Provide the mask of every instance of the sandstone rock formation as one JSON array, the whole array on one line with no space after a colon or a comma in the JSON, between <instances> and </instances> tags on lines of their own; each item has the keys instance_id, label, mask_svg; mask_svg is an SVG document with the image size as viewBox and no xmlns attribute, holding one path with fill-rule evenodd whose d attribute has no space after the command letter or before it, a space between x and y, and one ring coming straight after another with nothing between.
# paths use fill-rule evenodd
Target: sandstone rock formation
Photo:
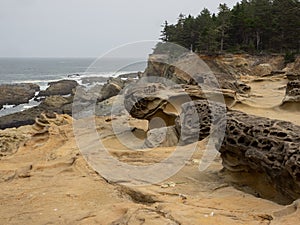
<instances>
[{"instance_id":1,"label":"sandstone rock formation","mask_svg":"<svg viewBox=\"0 0 300 225\"><path fill-rule=\"evenodd\" d=\"M206 99L213 99L221 102L227 99L230 99L235 102L236 94L233 90L211 90L203 91L198 85L178 85L166 87L165 85L157 83L150 83L146 84L141 84L132 86L125 90L124 97L124 101L125 107L132 117L140 119L147 119L149 122L149 129L175 125L175 119L180 113L182 104L193 100Z\"/></svg>"},{"instance_id":2,"label":"sandstone rock formation","mask_svg":"<svg viewBox=\"0 0 300 225\"><path fill-rule=\"evenodd\" d=\"M288 74L287 76L289 80L288 84L287 85L285 97L283 100L282 107L287 107L291 108L290 106L292 105L296 107L298 110L300 107L300 76L295 74Z\"/></svg>"},{"instance_id":3,"label":"sandstone rock formation","mask_svg":"<svg viewBox=\"0 0 300 225\"><path fill-rule=\"evenodd\" d=\"M15 129L7 131L4 131L0 130L0 161L2 157L10 156L17 152L18 148L28 140L29 140L30 136L30 132L25 128L21 128L23 129Z\"/></svg>"},{"instance_id":4,"label":"sandstone rock formation","mask_svg":"<svg viewBox=\"0 0 300 225\"><path fill-rule=\"evenodd\" d=\"M45 91L41 91L39 94L39 96L44 96L61 95L68 95L72 94L74 88L75 89L78 85L78 84L76 81L72 80L62 80L55 82L51 82L50 81L49 86Z\"/></svg>"},{"instance_id":5,"label":"sandstone rock formation","mask_svg":"<svg viewBox=\"0 0 300 225\"><path fill-rule=\"evenodd\" d=\"M209 64L206 65L207 61L202 61L200 56L199 57L194 54L185 54L184 56L179 58L178 60L172 61L171 56L165 55L150 55L148 62L148 66L143 76L146 77L160 77L175 84L202 85L212 88L229 89L234 91L238 93L246 93L251 89L247 85L237 80L234 75L226 72L226 70L218 70L212 71Z\"/></svg>"},{"instance_id":6,"label":"sandstone rock formation","mask_svg":"<svg viewBox=\"0 0 300 225\"><path fill-rule=\"evenodd\" d=\"M196 141L195 137L199 137L198 141L208 136L211 132L216 132L225 125L225 137L219 150L220 151L224 167L230 171L235 172L256 172L264 174L277 191L282 195L292 200L298 199L300 195L300 127L288 122L264 118L250 115L237 111L230 111L225 114L224 109L219 103L211 103L218 112L219 117L215 118L218 122L215 124L211 124L212 118L212 113L207 101L196 101L183 104L182 111L176 126L180 134L185 139L181 140L184 144L188 144L192 141ZM193 122L191 116L199 121L198 123Z\"/></svg>"},{"instance_id":7,"label":"sandstone rock formation","mask_svg":"<svg viewBox=\"0 0 300 225\"><path fill-rule=\"evenodd\" d=\"M32 99L35 95L40 89L39 85L29 83L23 84L4 84L0 85L0 109L5 105L17 105L21 104L28 103L30 99Z\"/></svg>"},{"instance_id":8,"label":"sandstone rock formation","mask_svg":"<svg viewBox=\"0 0 300 225\"><path fill-rule=\"evenodd\" d=\"M300 56L298 56L300 55L296 56L295 61L291 63L287 64L286 68L284 69L287 73L291 73L300 74Z\"/></svg>"},{"instance_id":9,"label":"sandstone rock formation","mask_svg":"<svg viewBox=\"0 0 300 225\"><path fill-rule=\"evenodd\" d=\"M299 219L299 204L295 202L288 206L282 206L273 202L262 199L238 190L227 183L220 171L221 167L219 158L215 160L209 170L199 173L198 164L194 162L201 157L202 152L205 148L205 143L199 143L199 150L180 172L161 183L138 187L126 186L106 180L98 173L94 171L84 159L77 146L73 133L72 118L66 115L58 115L52 119L53 115L44 115L37 119L38 125L28 126L25 131L20 131L26 127L18 128L17 132L27 134L31 133L25 144L21 144L16 153L7 157L1 157L0 180L0 201L4 206L0 211L0 224L96 224L203 224L220 225L261 224L273 224L295 225ZM106 145L108 150L117 159L129 164L134 163L140 166L145 166L156 163L172 154L174 148L157 148L153 151L133 151L120 145L117 137L112 134L111 122L104 118L96 118L99 136L107 136L102 140ZM94 146L94 141L87 138L85 143L89 146ZM9 129L2 132L11 133L16 129ZM130 178L124 176L125 180L130 182ZM95 158L91 153L90 157Z\"/></svg>"}]
</instances>

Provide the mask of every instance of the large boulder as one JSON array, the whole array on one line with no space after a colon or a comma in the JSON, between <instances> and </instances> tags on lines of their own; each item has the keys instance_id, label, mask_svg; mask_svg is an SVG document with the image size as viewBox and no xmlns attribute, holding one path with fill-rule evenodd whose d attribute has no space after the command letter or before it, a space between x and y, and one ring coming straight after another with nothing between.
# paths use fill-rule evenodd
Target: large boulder
<instances>
[{"instance_id":1,"label":"large boulder","mask_svg":"<svg viewBox=\"0 0 300 225\"><path fill-rule=\"evenodd\" d=\"M100 91L100 94L98 98L98 102L100 102L110 98L119 94L122 89L124 88L125 84L125 82L120 78L110 78L107 82L102 88Z\"/></svg>"},{"instance_id":2,"label":"large boulder","mask_svg":"<svg viewBox=\"0 0 300 225\"><path fill-rule=\"evenodd\" d=\"M273 69L271 65L267 63L263 63L263 64L256 65L253 69L253 73L257 76L263 76L270 75L272 73Z\"/></svg>"},{"instance_id":3,"label":"large boulder","mask_svg":"<svg viewBox=\"0 0 300 225\"><path fill-rule=\"evenodd\" d=\"M181 139L184 137L183 144L187 144L193 141L201 140L213 133L219 131L221 127L225 128L225 137L218 150L221 154L224 167L228 170L234 172L243 172L263 174L279 194L286 197L290 201L300 198L300 126L287 122L249 115L238 111L228 111L225 115L224 107L219 104L206 101L196 101L183 104L182 109L183 110L177 122L176 126ZM212 124L210 104L217 110L217 123ZM216 145L220 141L222 140L215 140ZM192 123L194 118L198 123Z\"/></svg>"},{"instance_id":4,"label":"large boulder","mask_svg":"<svg viewBox=\"0 0 300 225\"><path fill-rule=\"evenodd\" d=\"M25 83L23 84L4 84L0 85L0 109L5 105L17 105L21 104L28 103L30 99L34 98L35 94L41 89L38 85L30 83Z\"/></svg>"},{"instance_id":5,"label":"large boulder","mask_svg":"<svg viewBox=\"0 0 300 225\"><path fill-rule=\"evenodd\" d=\"M76 81L72 80L59 80L61 81L51 82L48 84L49 86L45 91L41 91L39 94L39 96L45 96L62 95L69 95L73 93L73 89L75 89L78 85L78 83Z\"/></svg>"}]
</instances>

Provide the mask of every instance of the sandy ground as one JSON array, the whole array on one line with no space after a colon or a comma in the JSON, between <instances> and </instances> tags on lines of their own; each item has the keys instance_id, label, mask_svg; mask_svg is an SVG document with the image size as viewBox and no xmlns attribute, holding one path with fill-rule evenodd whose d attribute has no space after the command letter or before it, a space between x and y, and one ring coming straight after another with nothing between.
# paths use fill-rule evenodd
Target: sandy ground
<instances>
[{"instance_id":1,"label":"sandy ground","mask_svg":"<svg viewBox=\"0 0 300 225\"><path fill-rule=\"evenodd\" d=\"M228 176L223 172L220 158L216 157L208 169L203 172L199 171L198 166L207 141L199 142L197 150L191 158L185 162L185 166L177 174L162 182L146 186L123 186L124 181L130 184L130 180L117 182L113 182L103 178L91 168L83 157L77 146L73 133L72 120L69 116L60 116L57 120L53 120L47 132L42 132L34 126L23 127L16 130L21 134L30 134L16 153L0 158L0 224L131 224L211 224L215 225L224 224L236 225L245 224L299 224L300 213L297 202L287 206L280 205L274 202L260 198L256 194L251 188L243 185L232 185L233 178ZM234 108L252 114L285 120L300 124L300 115L291 110L283 110L278 107L285 94L283 87L287 81L281 78L258 81L246 80L252 88L252 97L244 100ZM150 151L138 151L134 152L124 145L114 134L111 127L112 120L104 118L97 118L97 130L102 138L102 143L115 158L128 164L141 166L155 163L169 156L175 148L157 148ZM88 146L93 146L92 139L89 140L87 131L82 131L82 135L86 135L86 142ZM144 124L129 118L131 123L143 128ZM124 132L121 139L130 140L130 132ZM136 133L140 139L144 135ZM114 118L114 122L121 118Z\"/></svg>"}]
</instances>

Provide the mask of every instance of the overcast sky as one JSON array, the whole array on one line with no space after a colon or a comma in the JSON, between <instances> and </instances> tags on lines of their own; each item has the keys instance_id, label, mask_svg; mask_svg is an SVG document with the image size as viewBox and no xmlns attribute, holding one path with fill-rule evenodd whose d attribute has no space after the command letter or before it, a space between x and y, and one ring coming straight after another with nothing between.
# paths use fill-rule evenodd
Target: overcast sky
<instances>
[{"instance_id":1,"label":"overcast sky","mask_svg":"<svg viewBox=\"0 0 300 225\"><path fill-rule=\"evenodd\" d=\"M0 57L93 57L101 55L113 48L131 42L147 40L158 40L163 22L167 20L172 23L176 21L179 13L197 15L205 7L213 12L217 12L217 8L220 3L226 3L231 7L239 0L182 0L178 1L170 0L65 0L0 0Z\"/></svg>"}]
</instances>

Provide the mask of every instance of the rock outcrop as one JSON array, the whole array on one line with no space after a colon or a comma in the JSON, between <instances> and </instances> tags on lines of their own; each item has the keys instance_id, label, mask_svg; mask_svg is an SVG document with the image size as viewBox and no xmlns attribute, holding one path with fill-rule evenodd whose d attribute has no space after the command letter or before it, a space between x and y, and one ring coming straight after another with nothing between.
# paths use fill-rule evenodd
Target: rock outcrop
<instances>
[{"instance_id":1,"label":"rock outcrop","mask_svg":"<svg viewBox=\"0 0 300 225\"><path fill-rule=\"evenodd\" d=\"M225 126L225 137L219 150L220 151L224 167L230 171L235 172L255 172L264 174L269 181L280 194L291 200L299 199L300 195L300 127L288 122L264 118L250 115L237 111L229 111L225 114L222 106L217 103L211 103L217 111L216 124L211 124L211 111L207 101L196 101L183 104L181 114L176 125L177 129L182 137L183 144L187 144L192 141L201 140ZM194 122L193 118L200 122Z\"/></svg>"},{"instance_id":2,"label":"rock outcrop","mask_svg":"<svg viewBox=\"0 0 300 225\"><path fill-rule=\"evenodd\" d=\"M300 76L295 74L288 74L287 76L289 80L288 84L287 85L285 97L283 100L282 107L289 107L291 104L295 106L299 109L300 107Z\"/></svg>"},{"instance_id":3,"label":"rock outcrop","mask_svg":"<svg viewBox=\"0 0 300 225\"><path fill-rule=\"evenodd\" d=\"M211 90L203 91L198 85L177 85L168 87L162 84L156 83L149 83L144 85L140 84L126 89L124 95L125 107L132 117L139 119L145 119L149 121L149 129L175 125L175 119L181 112L181 104L194 100L207 99L213 99L220 102L224 101L224 98L232 99L234 101L236 97L236 93L231 90Z\"/></svg>"},{"instance_id":4,"label":"rock outcrop","mask_svg":"<svg viewBox=\"0 0 300 225\"><path fill-rule=\"evenodd\" d=\"M78 83L76 81L72 80L62 80L55 82L51 82L48 84L49 86L45 91L41 91L39 94L39 96L45 96L62 95L69 95L73 93L73 89L75 89L78 85Z\"/></svg>"},{"instance_id":5,"label":"rock outcrop","mask_svg":"<svg viewBox=\"0 0 300 225\"><path fill-rule=\"evenodd\" d=\"M209 64L205 64L209 61L202 61L201 57L199 57L194 54L185 54L184 57L180 57L179 59L174 61L167 55L150 55L148 62L148 66L143 76L146 77L160 77L175 84L200 85L209 86L207 87L212 88L229 89L238 93L247 93L250 91L250 87L243 83L237 80L235 76L231 73L227 73L226 70L218 70L212 71Z\"/></svg>"},{"instance_id":6,"label":"rock outcrop","mask_svg":"<svg viewBox=\"0 0 300 225\"><path fill-rule=\"evenodd\" d=\"M35 94L41 89L38 85L29 83L25 83L23 84L4 84L0 85L0 109L5 105L17 105L21 104L28 103L30 99L34 98Z\"/></svg>"}]
</instances>

